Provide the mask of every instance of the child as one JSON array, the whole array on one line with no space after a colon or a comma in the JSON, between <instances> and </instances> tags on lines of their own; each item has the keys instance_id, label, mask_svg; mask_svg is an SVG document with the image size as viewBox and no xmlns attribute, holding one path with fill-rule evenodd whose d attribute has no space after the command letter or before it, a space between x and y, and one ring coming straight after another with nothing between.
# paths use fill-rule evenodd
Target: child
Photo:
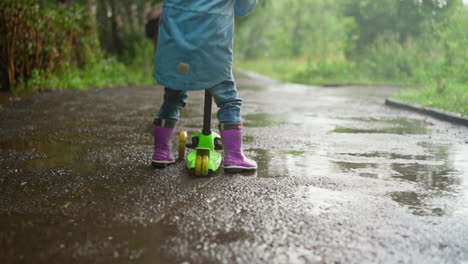
<instances>
[{"instance_id":1,"label":"child","mask_svg":"<svg viewBox=\"0 0 468 264\"><path fill-rule=\"evenodd\" d=\"M238 96L232 72L232 56L234 15L241 16L247 15L257 4L257 0L165 0L160 25L154 75L160 84L165 86L164 101L154 122L154 152L152 158L152 166L159 168L175 162L174 158L171 153L171 139L177 122L179 118L179 110L184 108L189 90L198 90L207 89L214 99L219 108L217 115L220 124L219 127L224 148L224 168L225 172L242 170L247 171L254 171L258 168L256 162L245 157L242 150L242 128L240 114L242 101Z\"/></svg>"}]
</instances>

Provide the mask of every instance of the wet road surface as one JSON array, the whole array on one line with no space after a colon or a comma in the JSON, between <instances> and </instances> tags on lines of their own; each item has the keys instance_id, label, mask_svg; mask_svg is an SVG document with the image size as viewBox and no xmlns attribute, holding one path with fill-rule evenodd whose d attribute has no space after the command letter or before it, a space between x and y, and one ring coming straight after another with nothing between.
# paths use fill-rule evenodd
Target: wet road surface
<instances>
[{"instance_id":1,"label":"wet road surface","mask_svg":"<svg viewBox=\"0 0 468 264\"><path fill-rule=\"evenodd\" d=\"M391 87L356 87L322 88L276 82L256 75L244 73L237 77L243 105L245 153L259 162L259 172L253 175L219 175L208 178L195 178L189 175L182 161L163 170L154 170L148 165L152 149L152 118L162 99L162 87L129 87L84 91L60 91L40 94L7 104L0 112L1 127L0 138L0 263L468 263L468 129L409 112L383 106L384 99L398 90ZM201 129L203 92L192 92L178 128L192 133Z\"/></svg>"}]
</instances>

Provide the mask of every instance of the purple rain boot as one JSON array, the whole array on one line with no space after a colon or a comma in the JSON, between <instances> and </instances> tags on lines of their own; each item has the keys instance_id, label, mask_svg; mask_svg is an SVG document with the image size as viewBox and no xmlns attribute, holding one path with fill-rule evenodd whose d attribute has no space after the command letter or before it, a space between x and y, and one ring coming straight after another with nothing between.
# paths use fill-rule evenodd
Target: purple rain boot
<instances>
[{"instance_id":1,"label":"purple rain boot","mask_svg":"<svg viewBox=\"0 0 468 264\"><path fill-rule=\"evenodd\" d=\"M221 137L224 149L224 171L228 173L246 172L253 171L257 171L257 163L254 161L244 156L242 149L242 130L240 124L237 128L231 129L221 130Z\"/></svg>"},{"instance_id":2,"label":"purple rain boot","mask_svg":"<svg viewBox=\"0 0 468 264\"><path fill-rule=\"evenodd\" d=\"M154 152L152 158L152 166L155 168L165 168L166 166L175 162L175 159L171 153L171 143L172 137L174 133L175 128L167 127L163 127L156 125L154 128Z\"/></svg>"}]
</instances>

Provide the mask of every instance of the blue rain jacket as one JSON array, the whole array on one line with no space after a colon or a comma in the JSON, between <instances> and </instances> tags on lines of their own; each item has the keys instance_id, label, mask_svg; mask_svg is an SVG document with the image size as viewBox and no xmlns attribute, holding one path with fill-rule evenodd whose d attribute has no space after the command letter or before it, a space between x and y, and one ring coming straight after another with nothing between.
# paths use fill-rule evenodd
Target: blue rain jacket
<instances>
[{"instance_id":1,"label":"blue rain jacket","mask_svg":"<svg viewBox=\"0 0 468 264\"><path fill-rule=\"evenodd\" d=\"M257 0L165 0L162 15L161 14L154 76L159 83L169 88L180 90L193 90L208 89L232 76L233 39L234 21L234 15L239 16L247 15L257 5Z\"/></svg>"}]
</instances>

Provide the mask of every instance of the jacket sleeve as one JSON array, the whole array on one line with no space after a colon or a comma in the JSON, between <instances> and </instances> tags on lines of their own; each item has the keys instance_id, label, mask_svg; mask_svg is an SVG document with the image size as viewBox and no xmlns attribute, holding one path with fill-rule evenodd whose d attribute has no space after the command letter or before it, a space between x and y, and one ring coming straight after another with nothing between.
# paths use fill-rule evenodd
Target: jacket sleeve
<instances>
[{"instance_id":1,"label":"jacket sleeve","mask_svg":"<svg viewBox=\"0 0 468 264\"><path fill-rule=\"evenodd\" d=\"M236 16L244 16L248 14L254 9L257 4L258 0L235 0L234 11Z\"/></svg>"}]
</instances>

